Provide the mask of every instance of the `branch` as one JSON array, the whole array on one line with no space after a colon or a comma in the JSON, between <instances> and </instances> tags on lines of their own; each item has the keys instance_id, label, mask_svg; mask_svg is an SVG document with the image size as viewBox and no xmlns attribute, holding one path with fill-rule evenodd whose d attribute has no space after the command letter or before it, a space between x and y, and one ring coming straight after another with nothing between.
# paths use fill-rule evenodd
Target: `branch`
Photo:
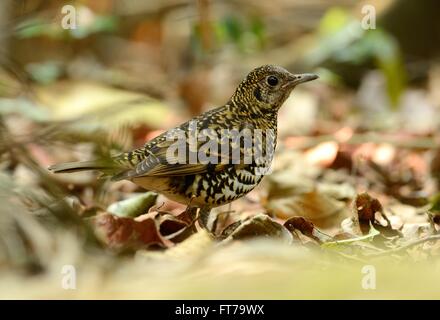
<instances>
[{"instance_id":1,"label":"branch","mask_svg":"<svg viewBox=\"0 0 440 320\"><path fill-rule=\"evenodd\" d=\"M398 253L402 251L406 250L410 248L426 242L429 241L436 241L440 240L440 234L435 234L437 235L431 235L424 238L419 239L402 246L394 249L377 253L373 253L368 255L370 257L375 257L388 255Z\"/></svg>"}]
</instances>

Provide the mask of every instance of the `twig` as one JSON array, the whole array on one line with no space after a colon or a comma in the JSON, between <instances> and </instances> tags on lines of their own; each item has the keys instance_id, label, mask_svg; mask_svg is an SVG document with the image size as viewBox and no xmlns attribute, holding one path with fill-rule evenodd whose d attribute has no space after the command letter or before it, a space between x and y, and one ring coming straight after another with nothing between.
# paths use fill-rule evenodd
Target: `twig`
<instances>
[{"instance_id":1,"label":"twig","mask_svg":"<svg viewBox=\"0 0 440 320\"><path fill-rule=\"evenodd\" d=\"M437 235L431 235L424 238L419 239L402 246L397 248L385 251L378 253L374 253L367 255L370 257L376 257L381 256L398 253L400 252L428 241L436 241L440 240L440 234L435 234Z\"/></svg>"}]
</instances>

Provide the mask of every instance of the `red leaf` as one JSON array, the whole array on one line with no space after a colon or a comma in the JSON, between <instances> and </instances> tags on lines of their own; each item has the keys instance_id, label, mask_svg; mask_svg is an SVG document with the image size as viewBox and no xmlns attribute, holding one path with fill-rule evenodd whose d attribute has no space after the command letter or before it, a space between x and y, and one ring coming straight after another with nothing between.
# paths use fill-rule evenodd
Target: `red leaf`
<instances>
[{"instance_id":1,"label":"red leaf","mask_svg":"<svg viewBox=\"0 0 440 320\"><path fill-rule=\"evenodd\" d=\"M158 245L164 247L168 247L172 245L172 243L162 237L159 232L156 222L153 218L149 217L145 218L139 217L135 219L131 218L120 217L110 214L103 214L95 217L93 223L98 236L112 249L138 249L147 247L153 245Z\"/></svg>"}]
</instances>

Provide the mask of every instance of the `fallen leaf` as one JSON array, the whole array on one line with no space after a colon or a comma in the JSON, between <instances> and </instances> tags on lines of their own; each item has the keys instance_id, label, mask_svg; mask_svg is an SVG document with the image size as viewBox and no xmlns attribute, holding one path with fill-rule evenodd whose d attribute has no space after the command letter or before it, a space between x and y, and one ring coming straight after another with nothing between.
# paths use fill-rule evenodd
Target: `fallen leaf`
<instances>
[{"instance_id":1,"label":"fallen leaf","mask_svg":"<svg viewBox=\"0 0 440 320\"><path fill-rule=\"evenodd\" d=\"M82 81L62 81L51 85L37 88L36 93L42 104L51 109L54 120L70 120L80 118L89 123L96 123L100 125L112 126L116 127L125 124L144 123L148 125L152 128L160 128L166 125L174 115L166 105L145 95L115 88L91 81L86 82Z\"/></svg>"},{"instance_id":2,"label":"fallen leaf","mask_svg":"<svg viewBox=\"0 0 440 320\"><path fill-rule=\"evenodd\" d=\"M169 247L173 244L160 235L157 223L154 219L149 217L144 219L140 217L136 220L132 218L122 217L106 213L97 216L92 219L92 223L95 228L95 231L97 235L108 247L119 251L128 250L134 250L148 247L154 245L158 245L162 247Z\"/></svg>"},{"instance_id":3,"label":"fallen leaf","mask_svg":"<svg viewBox=\"0 0 440 320\"><path fill-rule=\"evenodd\" d=\"M401 236L400 232L392 228L391 222L385 214L383 208L381 204L377 199L372 197L367 193L362 193L357 196L353 203L353 208L355 216L354 218L359 222L359 227L362 234L369 234L371 226L372 226L385 236ZM376 214L380 214L380 215L386 222L386 226L382 225L376 217Z\"/></svg>"},{"instance_id":4,"label":"fallen leaf","mask_svg":"<svg viewBox=\"0 0 440 320\"><path fill-rule=\"evenodd\" d=\"M157 194L153 192L146 192L141 194L136 195L124 200L116 202L110 205L107 209L108 212L116 215L120 217L136 217L141 215L147 213L149 209L155 204L157 198Z\"/></svg>"},{"instance_id":5,"label":"fallen leaf","mask_svg":"<svg viewBox=\"0 0 440 320\"><path fill-rule=\"evenodd\" d=\"M386 166L390 164L394 159L396 155L396 148L392 145L387 143L383 143L383 144L378 145L374 152L372 156L372 161L382 166Z\"/></svg>"},{"instance_id":6,"label":"fallen leaf","mask_svg":"<svg viewBox=\"0 0 440 320\"><path fill-rule=\"evenodd\" d=\"M335 160L338 153L339 147L337 143L333 141L324 142L311 149L306 152L305 156L309 163L323 167L329 167Z\"/></svg>"},{"instance_id":7,"label":"fallen leaf","mask_svg":"<svg viewBox=\"0 0 440 320\"><path fill-rule=\"evenodd\" d=\"M156 217L157 222L158 220L160 234L167 239L175 243L181 242L186 239L193 234L197 232L197 230L194 224L197 212L191 209L189 213L187 210L176 216L166 212L160 212Z\"/></svg>"},{"instance_id":8,"label":"fallen leaf","mask_svg":"<svg viewBox=\"0 0 440 320\"><path fill-rule=\"evenodd\" d=\"M287 219L293 216L300 216L304 217L320 227L325 228L339 224L339 219L341 216L348 215L344 202L339 201L317 191L313 191L305 193L281 198L277 198L269 200L266 206L267 211L275 216L283 219Z\"/></svg>"},{"instance_id":9,"label":"fallen leaf","mask_svg":"<svg viewBox=\"0 0 440 320\"><path fill-rule=\"evenodd\" d=\"M288 230L292 232L296 230L300 231L303 234L308 237L313 239L319 243L323 243L328 241L332 241L333 239L332 237L322 232L315 227L313 223L307 220L303 217L295 216L297 217L292 217L285 222L284 225Z\"/></svg>"},{"instance_id":10,"label":"fallen leaf","mask_svg":"<svg viewBox=\"0 0 440 320\"><path fill-rule=\"evenodd\" d=\"M283 226L275 221L265 214L258 214L258 215L251 217L247 220L243 221L239 223L235 223L233 230L229 232L229 236L223 241L240 240L247 239L257 237L264 237L277 238L282 240L290 244L293 240L292 234Z\"/></svg>"}]
</instances>

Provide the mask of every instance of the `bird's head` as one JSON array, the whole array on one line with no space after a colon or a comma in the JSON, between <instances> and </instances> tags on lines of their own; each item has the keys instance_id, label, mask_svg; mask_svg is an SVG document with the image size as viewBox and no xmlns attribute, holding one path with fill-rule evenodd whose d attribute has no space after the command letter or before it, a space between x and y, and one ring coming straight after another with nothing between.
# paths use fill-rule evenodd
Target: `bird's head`
<instances>
[{"instance_id":1,"label":"bird's head","mask_svg":"<svg viewBox=\"0 0 440 320\"><path fill-rule=\"evenodd\" d=\"M249 107L255 109L262 113L278 111L291 92L298 84L317 79L319 77L314 74L293 74L281 67L272 65L265 65L252 70L240 84L231 99L242 106L244 104Z\"/></svg>"}]
</instances>

